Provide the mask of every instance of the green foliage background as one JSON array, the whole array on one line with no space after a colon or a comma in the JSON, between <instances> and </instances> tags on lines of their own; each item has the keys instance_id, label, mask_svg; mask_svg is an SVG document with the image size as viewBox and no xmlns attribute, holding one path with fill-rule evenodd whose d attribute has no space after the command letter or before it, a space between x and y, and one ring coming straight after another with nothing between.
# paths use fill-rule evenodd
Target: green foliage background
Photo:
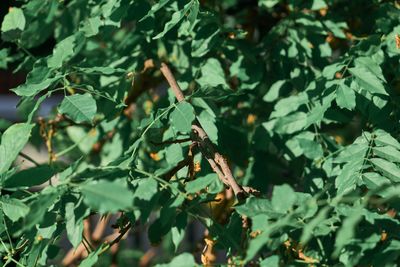
<instances>
[{"instance_id":1,"label":"green foliage background","mask_svg":"<svg viewBox=\"0 0 400 267\"><path fill-rule=\"evenodd\" d=\"M398 266L400 253L399 194L400 171L399 114L400 5L396 1L290 0L228 1L170 0L153 1L137 0L32 0L17 2L1 23L0 67L28 73L25 83L12 90L21 98L18 108L24 122L10 125L3 120L0 150L0 231L2 263L22 266L57 266L64 253L59 247L60 238L64 233L75 248L82 242L83 220L90 215L123 212L117 226L121 228L139 223L149 225L148 236L152 244L162 243L166 252L152 263L170 262L168 266L195 266L194 246L180 246L186 227L193 221L201 222L208 230L217 250L226 256L221 264L273 266ZM219 221L207 207L225 189L199 152L194 154L194 161L200 165L194 178L188 178L188 167L184 167L168 180L164 176L188 157L190 141L175 143L169 141L190 138L191 124L197 118L217 148L227 159L239 184L260 190L259 196L250 195L243 201L235 201L225 221ZM25 170L13 162L28 141L38 147L45 144L49 153L49 162ZM158 68L159 62L167 62L186 96L186 101L178 104ZM37 118L36 113L44 99L57 94L64 95L62 103L46 118ZM107 261L108 244L100 244L80 266L92 266ZM28 190L49 180L55 174L58 180L39 191ZM133 256L120 260L126 264L138 264ZM155 68L144 68L150 58L155 62ZM249 227L242 227L242 218L248 218Z\"/></svg>"}]
</instances>

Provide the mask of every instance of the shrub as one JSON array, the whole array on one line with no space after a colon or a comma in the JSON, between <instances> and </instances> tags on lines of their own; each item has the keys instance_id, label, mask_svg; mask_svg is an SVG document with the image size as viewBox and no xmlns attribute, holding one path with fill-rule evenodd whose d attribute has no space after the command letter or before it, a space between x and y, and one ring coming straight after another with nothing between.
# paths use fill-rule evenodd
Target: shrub
<instances>
[{"instance_id":1,"label":"shrub","mask_svg":"<svg viewBox=\"0 0 400 267\"><path fill-rule=\"evenodd\" d=\"M21 98L17 108L22 120L3 128L0 149L1 208L0 213L1 252L4 265L32 266L69 265L80 262L81 266L104 266L115 259L115 247L120 245L120 266L138 265L142 253L122 242L128 232L146 228L149 243L162 248L150 262L162 266L182 266L224 264L243 266L394 266L398 264L400 251L398 209L400 172L399 109L400 10L397 1L289 0L230 1L168 0L154 1L136 0L86 0L54 1L32 0L18 2L10 8L1 25L0 68L26 74L26 82L11 90ZM104 216L97 226L104 227L111 216L117 217L114 234L105 239L84 228L97 215ZM28 142L47 151L48 161L39 163L21 151ZM201 241L183 242L186 229L196 221L206 228ZM43 102L55 96L62 96L62 101L45 118L37 115ZM61 244L65 234L76 253L69 255ZM32 164L28 169L14 162L19 155Z\"/></svg>"}]
</instances>

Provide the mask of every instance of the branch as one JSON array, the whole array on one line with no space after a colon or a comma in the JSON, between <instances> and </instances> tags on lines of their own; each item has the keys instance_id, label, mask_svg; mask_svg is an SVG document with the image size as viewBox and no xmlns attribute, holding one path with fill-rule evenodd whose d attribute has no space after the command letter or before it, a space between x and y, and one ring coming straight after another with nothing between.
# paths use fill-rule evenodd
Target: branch
<instances>
[{"instance_id":1,"label":"branch","mask_svg":"<svg viewBox=\"0 0 400 267\"><path fill-rule=\"evenodd\" d=\"M200 150L207 160L212 168L219 178L224 184L232 189L236 197L240 200L246 198L246 193L240 185L236 181L225 158L215 150L214 146L198 120L196 118L192 125L192 130L195 135L197 140L199 144ZM180 102L185 101L185 98L182 91L167 64L161 63L160 70L166 79L175 95L176 99Z\"/></svg>"}]
</instances>

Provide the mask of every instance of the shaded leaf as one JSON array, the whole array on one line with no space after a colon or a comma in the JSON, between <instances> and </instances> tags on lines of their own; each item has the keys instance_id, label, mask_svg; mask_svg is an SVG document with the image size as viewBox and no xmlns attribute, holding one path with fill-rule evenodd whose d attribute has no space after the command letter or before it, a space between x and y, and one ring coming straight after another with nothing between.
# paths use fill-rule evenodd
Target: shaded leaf
<instances>
[{"instance_id":1,"label":"shaded leaf","mask_svg":"<svg viewBox=\"0 0 400 267\"><path fill-rule=\"evenodd\" d=\"M121 209L131 209L133 205L133 193L121 182L113 181L115 182L105 181L91 181L91 182L84 184L80 186L81 191L84 197L84 202L90 207L97 210L101 213L112 212L116 212Z\"/></svg>"},{"instance_id":2,"label":"shaded leaf","mask_svg":"<svg viewBox=\"0 0 400 267\"><path fill-rule=\"evenodd\" d=\"M195 118L194 110L192 106L192 105L187 102L184 101L179 103L170 115L170 119L172 126L176 131L185 133L189 133L191 130L191 125Z\"/></svg>"},{"instance_id":3,"label":"shaded leaf","mask_svg":"<svg viewBox=\"0 0 400 267\"><path fill-rule=\"evenodd\" d=\"M8 170L19 153L23 148L29 139L33 126L32 124L18 123L11 126L6 130L2 136L1 140L0 151L0 174L1 174Z\"/></svg>"},{"instance_id":4,"label":"shaded leaf","mask_svg":"<svg viewBox=\"0 0 400 267\"><path fill-rule=\"evenodd\" d=\"M62 102L59 108L59 113L67 115L77 123L86 122L92 122L97 110L96 102L90 94L86 93L87 94L75 94L71 96L66 96Z\"/></svg>"}]
</instances>

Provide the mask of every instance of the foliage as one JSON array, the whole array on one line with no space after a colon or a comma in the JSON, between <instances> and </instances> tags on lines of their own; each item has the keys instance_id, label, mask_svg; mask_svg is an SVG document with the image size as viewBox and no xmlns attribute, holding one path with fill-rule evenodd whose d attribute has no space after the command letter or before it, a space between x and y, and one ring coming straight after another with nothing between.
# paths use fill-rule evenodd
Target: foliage
<instances>
[{"instance_id":1,"label":"foliage","mask_svg":"<svg viewBox=\"0 0 400 267\"><path fill-rule=\"evenodd\" d=\"M8 126L1 136L0 155L0 231L2 263L22 266L48 266L57 263L66 255L60 248L60 239L65 233L75 249L84 241L82 234L85 218L94 214L121 214L116 226L122 234L140 224L148 226L148 237L153 246L162 243L166 252L152 262L161 266L187 266L195 264L195 245L182 246L185 230L195 220L208 229L202 263L210 265L217 250L224 254L221 264L272 266L291 266L309 264L315 266L397 266L400 258L399 190L400 170L399 115L400 5L395 1L294 0L224 1L174 0L149 1L143 0L85 0L55 1L31 0L17 2L18 6L10 8L1 25L0 67L27 73L26 82L11 90L21 98L18 107L23 122ZM209 163L209 147L202 144L209 140L227 161L237 182L248 189L246 194L234 197ZM47 163L24 169L14 161L27 142L47 149L50 158ZM89 250L90 254L81 262L81 266L101 265L113 243L104 242ZM38 118L37 113L46 98L62 94L62 101L47 118ZM167 63L185 95L182 101L168 88L173 86L160 69L161 62ZM210 139L201 141L191 126L200 124ZM31 190L45 182L49 184L39 190ZM133 255L125 264L135 262Z\"/></svg>"}]
</instances>

